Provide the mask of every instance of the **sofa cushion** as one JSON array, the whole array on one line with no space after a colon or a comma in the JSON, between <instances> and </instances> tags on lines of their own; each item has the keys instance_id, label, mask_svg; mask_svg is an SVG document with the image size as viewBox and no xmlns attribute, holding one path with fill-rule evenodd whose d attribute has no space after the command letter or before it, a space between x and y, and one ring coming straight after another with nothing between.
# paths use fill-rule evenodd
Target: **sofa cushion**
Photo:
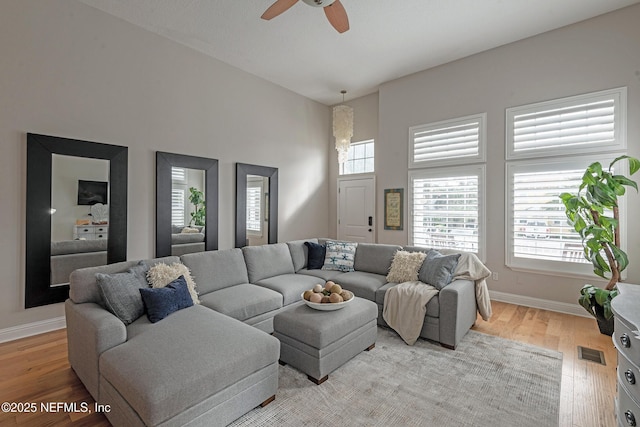
<instances>
[{"instance_id":1,"label":"sofa cushion","mask_svg":"<svg viewBox=\"0 0 640 427\"><path fill-rule=\"evenodd\" d=\"M194 303L199 304L198 294L197 294L195 281L194 281L187 266L178 261L170 264L160 262L150 267L147 273L147 279L153 288L161 288L168 285L181 276L184 277L190 294Z\"/></svg>"},{"instance_id":2,"label":"sofa cushion","mask_svg":"<svg viewBox=\"0 0 640 427\"><path fill-rule=\"evenodd\" d=\"M329 270L315 269L311 270L307 269L302 269L297 272L297 274L302 274L317 277L325 281L332 280L338 280L341 275L346 273L340 271L334 270Z\"/></svg>"},{"instance_id":3,"label":"sofa cushion","mask_svg":"<svg viewBox=\"0 0 640 427\"><path fill-rule=\"evenodd\" d=\"M353 242L331 241L332 240L326 242L326 253L324 263L322 269L327 270L336 270L346 272L354 271L354 265L355 255L358 243Z\"/></svg>"},{"instance_id":4,"label":"sofa cushion","mask_svg":"<svg viewBox=\"0 0 640 427\"><path fill-rule=\"evenodd\" d=\"M248 275L244 257L242 251L238 247L233 249L201 252L183 255L181 258L182 262L190 269L194 279L198 285L198 289L201 295L228 287L249 282Z\"/></svg>"},{"instance_id":5,"label":"sofa cushion","mask_svg":"<svg viewBox=\"0 0 640 427\"><path fill-rule=\"evenodd\" d=\"M150 287L144 276L145 266L134 266L133 269L126 272L111 274L96 273L96 280L104 306L108 310L122 321L127 326L144 314L144 306L139 289Z\"/></svg>"},{"instance_id":6,"label":"sofa cushion","mask_svg":"<svg viewBox=\"0 0 640 427\"><path fill-rule=\"evenodd\" d=\"M140 288L139 291L142 297L149 321L155 323L165 318L176 311L193 306L193 301L185 278L182 275L164 287L158 288Z\"/></svg>"},{"instance_id":7,"label":"sofa cushion","mask_svg":"<svg viewBox=\"0 0 640 427\"><path fill-rule=\"evenodd\" d=\"M201 304L214 310L238 320L243 321L262 314L281 308L283 305L283 298L282 294L267 288L251 284L241 284L224 288L201 296Z\"/></svg>"},{"instance_id":8,"label":"sofa cushion","mask_svg":"<svg viewBox=\"0 0 640 427\"><path fill-rule=\"evenodd\" d=\"M142 332L126 342L103 353L100 358L99 366L103 381L108 381L129 404L146 425L158 425L254 373L278 362L280 345L277 339L255 328L205 307L196 305L174 313L167 319L151 325ZM212 324L216 327L193 327Z\"/></svg>"},{"instance_id":9,"label":"sofa cushion","mask_svg":"<svg viewBox=\"0 0 640 427\"><path fill-rule=\"evenodd\" d=\"M323 267L326 254L326 245L316 243L312 242L305 242L305 246L307 247L308 251L308 257L307 268L310 270L316 269L320 269Z\"/></svg>"},{"instance_id":10,"label":"sofa cushion","mask_svg":"<svg viewBox=\"0 0 640 427\"><path fill-rule=\"evenodd\" d=\"M402 247L397 245L378 244L366 243L360 243L356 251L354 264L355 270L385 275L389 272L395 252L402 249Z\"/></svg>"},{"instance_id":11,"label":"sofa cushion","mask_svg":"<svg viewBox=\"0 0 640 427\"><path fill-rule=\"evenodd\" d=\"M289 249L286 243L273 244L258 246L247 246L242 248L249 278L249 282L254 284L263 279L285 274L295 273L295 270Z\"/></svg>"},{"instance_id":12,"label":"sofa cushion","mask_svg":"<svg viewBox=\"0 0 640 427\"><path fill-rule=\"evenodd\" d=\"M315 284L322 283L324 282L313 276L298 274L286 274L264 279L257 282L256 285L262 286L280 293L283 297L283 306L286 306L290 304L301 300L301 294L306 290L312 289Z\"/></svg>"},{"instance_id":13,"label":"sofa cushion","mask_svg":"<svg viewBox=\"0 0 640 427\"><path fill-rule=\"evenodd\" d=\"M439 310L440 306L439 301L439 295L435 295L427 304L426 309L426 316L430 317L439 318ZM384 299L386 291L391 287L396 286L398 283L387 283L375 292L375 301L381 308L384 304Z\"/></svg>"},{"instance_id":14,"label":"sofa cushion","mask_svg":"<svg viewBox=\"0 0 640 427\"><path fill-rule=\"evenodd\" d=\"M92 240L71 240L51 242L51 256L67 254L71 254L93 252L107 251L107 239L94 239Z\"/></svg>"},{"instance_id":15,"label":"sofa cushion","mask_svg":"<svg viewBox=\"0 0 640 427\"><path fill-rule=\"evenodd\" d=\"M420 252L409 252L400 250L395 253L389 272L386 277L388 282L393 282L400 283L418 280L418 272L427 254Z\"/></svg>"},{"instance_id":16,"label":"sofa cushion","mask_svg":"<svg viewBox=\"0 0 640 427\"><path fill-rule=\"evenodd\" d=\"M287 243L294 266L294 270L297 272L301 269L307 267L308 253L308 249L305 243L308 242L317 243L317 239L306 239L304 240L299 240L287 242Z\"/></svg>"},{"instance_id":17,"label":"sofa cushion","mask_svg":"<svg viewBox=\"0 0 640 427\"><path fill-rule=\"evenodd\" d=\"M375 300L375 291L388 282L385 277L387 276L373 273L358 271L345 273L335 279L336 283L340 284L342 288L350 291L354 293L354 295L373 301Z\"/></svg>"},{"instance_id":18,"label":"sofa cushion","mask_svg":"<svg viewBox=\"0 0 640 427\"><path fill-rule=\"evenodd\" d=\"M440 290L450 283L451 281L459 260L460 254L443 255L436 250L430 250L427 254L425 259L419 272L418 279L422 282L429 284Z\"/></svg>"},{"instance_id":19,"label":"sofa cushion","mask_svg":"<svg viewBox=\"0 0 640 427\"><path fill-rule=\"evenodd\" d=\"M180 233L176 234L171 234L171 244L179 244L194 243L203 242L205 238L205 235L201 233Z\"/></svg>"}]
</instances>

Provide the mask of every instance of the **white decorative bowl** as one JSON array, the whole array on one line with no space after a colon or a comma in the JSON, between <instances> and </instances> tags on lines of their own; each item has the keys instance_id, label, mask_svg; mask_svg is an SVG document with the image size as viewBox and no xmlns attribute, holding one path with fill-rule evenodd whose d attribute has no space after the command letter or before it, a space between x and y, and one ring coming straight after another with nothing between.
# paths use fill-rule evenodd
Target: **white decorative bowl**
<instances>
[{"instance_id":1,"label":"white decorative bowl","mask_svg":"<svg viewBox=\"0 0 640 427\"><path fill-rule=\"evenodd\" d=\"M306 305L314 309L321 311L334 311L340 309L344 307L348 304L355 299L355 296L349 300L338 303L316 303L308 301L304 299L304 292L301 295L302 300L306 303Z\"/></svg>"}]
</instances>

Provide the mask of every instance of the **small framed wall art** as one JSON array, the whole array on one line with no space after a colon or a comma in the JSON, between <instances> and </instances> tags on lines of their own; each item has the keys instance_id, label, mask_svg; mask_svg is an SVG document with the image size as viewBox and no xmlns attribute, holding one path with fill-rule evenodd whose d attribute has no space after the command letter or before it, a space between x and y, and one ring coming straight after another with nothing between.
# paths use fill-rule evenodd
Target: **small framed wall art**
<instances>
[{"instance_id":1,"label":"small framed wall art","mask_svg":"<svg viewBox=\"0 0 640 427\"><path fill-rule=\"evenodd\" d=\"M403 230L403 197L404 189L401 188L397 189L384 189L384 230Z\"/></svg>"}]
</instances>

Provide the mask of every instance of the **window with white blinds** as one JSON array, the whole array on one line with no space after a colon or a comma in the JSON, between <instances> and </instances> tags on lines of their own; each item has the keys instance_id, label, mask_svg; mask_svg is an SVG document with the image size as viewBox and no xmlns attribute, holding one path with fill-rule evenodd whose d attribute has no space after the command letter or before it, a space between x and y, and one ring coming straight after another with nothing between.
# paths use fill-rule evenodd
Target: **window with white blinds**
<instances>
[{"instance_id":1,"label":"window with white blinds","mask_svg":"<svg viewBox=\"0 0 640 427\"><path fill-rule=\"evenodd\" d=\"M484 186L485 165L475 166L453 167L440 170L411 171L409 176L410 184L410 240L413 245L431 248L452 248L477 253L481 258L484 252L482 235Z\"/></svg>"},{"instance_id":2,"label":"window with white blinds","mask_svg":"<svg viewBox=\"0 0 640 427\"><path fill-rule=\"evenodd\" d=\"M409 167L414 168L427 166L434 163L438 165L469 163L484 161L485 157L485 142L486 113L417 126L409 127Z\"/></svg>"},{"instance_id":3,"label":"window with white blinds","mask_svg":"<svg viewBox=\"0 0 640 427\"><path fill-rule=\"evenodd\" d=\"M186 170L185 168L177 167L173 167L172 166L171 171L172 182L182 183L186 182Z\"/></svg>"},{"instance_id":4,"label":"window with white blinds","mask_svg":"<svg viewBox=\"0 0 640 427\"><path fill-rule=\"evenodd\" d=\"M185 225L185 193L184 189L177 188L173 188L171 192L171 224L177 226L181 227Z\"/></svg>"},{"instance_id":5,"label":"window with white blinds","mask_svg":"<svg viewBox=\"0 0 640 427\"><path fill-rule=\"evenodd\" d=\"M185 226L188 221L186 221L186 214L185 210L186 200L185 202L186 194L186 169L181 167L172 167L171 170L172 188L171 193L171 225L182 227Z\"/></svg>"},{"instance_id":6,"label":"window with white blinds","mask_svg":"<svg viewBox=\"0 0 640 427\"><path fill-rule=\"evenodd\" d=\"M507 238L509 245L507 256L507 265L513 268L526 270L550 272L568 275L592 275L591 264L584 256L581 237L567 222L564 206L558 196L564 192L575 193L580 185L585 168L595 161L600 161L606 168L614 157L608 156L578 156L562 159L542 159L507 163L507 180L509 199L507 222Z\"/></svg>"},{"instance_id":7,"label":"window with white blinds","mask_svg":"<svg viewBox=\"0 0 640 427\"><path fill-rule=\"evenodd\" d=\"M261 225L262 224L261 217L262 214L261 207L262 187L259 185L255 186L251 185L247 187L246 223L247 231L255 233L261 233L262 230Z\"/></svg>"},{"instance_id":8,"label":"window with white blinds","mask_svg":"<svg viewBox=\"0 0 640 427\"><path fill-rule=\"evenodd\" d=\"M626 113L626 87L610 90L507 109L507 159L547 156L557 154L573 154L620 150L626 147L625 129Z\"/></svg>"}]
</instances>

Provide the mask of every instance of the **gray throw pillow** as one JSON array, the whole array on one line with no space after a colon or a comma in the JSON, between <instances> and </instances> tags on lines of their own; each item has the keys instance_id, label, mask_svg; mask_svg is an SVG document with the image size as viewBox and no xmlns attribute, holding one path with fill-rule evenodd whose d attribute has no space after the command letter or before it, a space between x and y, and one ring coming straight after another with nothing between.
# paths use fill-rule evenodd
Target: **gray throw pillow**
<instances>
[{"instance_id":1,"label":"gray throw pillow","mask_svg":"<svg viewBox=\"0 0 640 427\"><path fill-rule=\"evenodd\" d=\"M441 290L450 283L452 279L459 260L460 254L447 255L443 255L436 250L430 250L427 254L418 275L418 280L422 282L433 286L439 290Z\"/></svg>"},{"instance_id":2,"label":"gray throw pillow","mask_svg":"<svg viewBox=\"0 0 640 427\"><path fill-rule=\"evenodd\" d=\"M149 287L145 277L147 267L139 265L132 268L126 272L121 273L109 274L96 273L96 282L106 309L116 316L126 325L130 324L144 314L144 306L139 289Z\"/></svg>"}]
</instances>

